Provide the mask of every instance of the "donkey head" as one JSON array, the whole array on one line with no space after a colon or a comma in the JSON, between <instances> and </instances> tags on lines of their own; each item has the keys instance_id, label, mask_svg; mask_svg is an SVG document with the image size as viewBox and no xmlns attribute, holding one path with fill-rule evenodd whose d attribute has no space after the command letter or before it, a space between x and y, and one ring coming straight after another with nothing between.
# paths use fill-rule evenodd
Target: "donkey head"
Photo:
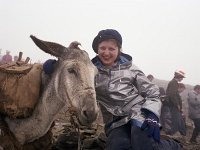
<instances>
[{"instance_id":1,"label":"donkey head","mask_svg":"<svg viewBox=\"0 0 200 150\"><path fill-rule=\"evenodd\" d=\"M86 51L81 50L79 47L80 43L78 42L72 42L69 47L65 47L59 44L51 42L43 41L31 35L32 39L39 48L45 52L50 54L58 58L56 69L52 75L53 84L54 85L50 84L55 87L55 93L52 93L57 95L55 101L60 100L64 101L64 102L69 104L69 107L73 107L77 113L78 118L81 124L86 125L90 124L97 119L98 112L98 108L96 100L96 96L94 84L94 79L97 72L96 67L92 64Z\"/></svg>"}]
</instances>

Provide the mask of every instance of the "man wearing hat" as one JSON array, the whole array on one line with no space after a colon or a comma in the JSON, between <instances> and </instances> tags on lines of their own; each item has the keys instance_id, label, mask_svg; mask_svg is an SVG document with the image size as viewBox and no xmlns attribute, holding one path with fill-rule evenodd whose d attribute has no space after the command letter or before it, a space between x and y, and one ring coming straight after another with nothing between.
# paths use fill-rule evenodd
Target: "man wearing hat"
<instances>
[{"instance_id":1,"label":"man wearing hat","mask_svg":"<svg viewBox=\"0 0 200 150\"><path fill-rule=\"evenodd\" d=\"M180 95L179 94L179 82L181 82L185 76L185 72L181 69L179 69L174 72L174 76L173 78L168 84L166 92L169 102L170 111L171 115L171 128L165 133L172 135L176 133L178 131L184 138L186 135L186 127L182 114L182 100Z\"/></svg>"},{"instance_id":2,"label":"man wearing hat","mask_svg":"<svg viewBox=\"0 0 200 150\"><path fill-rule=\"evenodd\" d=\"M106 146L106 150L160 150L158 149L167 150L177 150L181 149L179 144L173 141L160 140L160 126L159 122L161 107L161 102L159 96L159 87L148 80L148 79L142 71L132 63L132 57L129 55L121 52L122 44L122 38L119 32L113 29L106 29L100 31L93 40L92 47L97 56L92 59L93 64L97 67L98 71L95 81L97 99L102 113L105 126L105 132L107 136Z\"/></svg>"}]
</instances>

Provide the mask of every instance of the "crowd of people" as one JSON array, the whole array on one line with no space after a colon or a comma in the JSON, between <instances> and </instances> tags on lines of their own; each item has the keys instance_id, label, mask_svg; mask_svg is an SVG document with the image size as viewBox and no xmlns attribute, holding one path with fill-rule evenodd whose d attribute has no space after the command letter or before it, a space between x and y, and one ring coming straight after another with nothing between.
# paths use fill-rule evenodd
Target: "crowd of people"
<instances>
[{"instance_id":1,"label":"crowd of people","mask_svg":"<svg viewBox=\"0 0 200 150\"><path fill-rule=\"evenodd\" d=\"M185 85L181 82L185 77L185 72L181 70L177 70L174 72L174 76L173 78L168 84L166 90L162 87L159 87L160 92L160 96L162 103L160 121L162 125L162 130L167 134L172 136L177 134L178 133L182 136L182 140L187 143L189 142L193 144L197 144L197 138L199 134L200 130L200 85L195 85L191 91L190 89L186 96L187 98L185 103L181 95L184 91L186 89ZM188 116L190 120L192 120L194 126L192 136L191 136L189 141L187 141L186 134L187 133L186 116ZM154 76L150 74L146 77L151 81L153 81L154 77Z\"/></svg>"}]
</instances>

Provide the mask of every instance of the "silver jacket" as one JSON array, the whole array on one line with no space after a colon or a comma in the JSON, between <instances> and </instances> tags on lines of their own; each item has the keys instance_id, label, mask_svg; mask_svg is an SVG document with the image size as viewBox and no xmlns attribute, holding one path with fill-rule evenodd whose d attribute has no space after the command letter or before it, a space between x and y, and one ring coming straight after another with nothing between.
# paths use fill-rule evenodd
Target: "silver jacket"
<instances>
[{"instance_id":1,"label":"silver jacket","mask_svg":"<svg viewBox=\"0 0 200 150\"><path fill-rule=\"evenodd\" d=\"M132 57L126 54L122 53L118 59L117 63L112 68L108 68L104 67L98 57L93 58L92 61L99 71L96 77L95 85L96 89L97 99L99 103L103 115L104 123L112 123L109 128L115 128L125 124L131 120L138 126L140 127L143 122L145 117L141 110L142 108L154 113L159 119L160 115L161 107L161 102L159 96L159 87L148 80L143 72L134 65L132 63ZM116 121L115 118L119 118Z\"/></svg>"}]
</instances>

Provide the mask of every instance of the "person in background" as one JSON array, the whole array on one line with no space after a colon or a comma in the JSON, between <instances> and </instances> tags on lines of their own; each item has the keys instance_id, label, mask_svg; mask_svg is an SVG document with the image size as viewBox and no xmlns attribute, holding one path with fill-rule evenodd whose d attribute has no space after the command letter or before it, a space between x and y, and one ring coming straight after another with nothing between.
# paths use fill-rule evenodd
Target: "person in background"
<instances>
[{"instance_id":1,"label":"person in background","mask_svg":"<svg viewBox=\"0 0 200 150\"><path fill-rule=\"evenodd\" d=\"M167 129L169 130L165 132L168 134L173 135L177 132L179 132L183 137L185 141L186 131L186 126L184 120L182 116L182 100L179 91L179 82L181 82L185 76L185 72L179 69L175 71L173 79L169 82L167 88L166 93L169 103L170 104L168 104L170 108L169 108L171 116L171 125L170 129Z\"/></svg>"},{"instance_id":2,"label":"person in background","mask_svg":"<svg viewBox=\"0 0 200 150\"><path fill-rule=\"evenodd\" d=\"M15 55L14 58L14 62L18 62L17 61L19 57L20 56Z\"/></svg>"},{"instance_id":3,"label":"person in background","mask_svg":"<svg viewBox=\"0 0 200 150\"><path fill-rule=\"evenodd\" d=\"M160 97L162 97L166 95L165 89L163 87L159 87ZM151 74L149 74L148 76L147 74L147 79L148 77L149 81L153 82L154 78L155 77Z\"/></svg>"},{"instance_id":4,"label":"person in background","mask_svg":"<svg viewBox=\"0 0 200 150\"><path fill-rule=\"evenodd\" d=\"M178 92L181 94L186 88L184 84L182 83L178 83Z\"/></svg>"},{"instance_id":5,"label":"person in background","mask_svg":"<svg viewBox=\"0 0 200 150\"><path fill-rule=\"evenodd\" d=\"M106 150L160 150L158 149L167 150L176 150L181 149L179 144L172 140L160 140L160 126L159 121L161 106L161 102L159 96L159 87L148 80L148 79L142 71L132 63L132 57L129 55L122 52L122 38L119 32L113 29L100 30L92 42L92 48L97 55L92 60L93 64L97 67L98 71L95 81L97 99L102 113L105 126L105 132L107 136L106 146Z\"/></svg>"},{"instance_id":6,"label":"person in background","mask_svg":"<svg viewBox=\"0 0 200 150\"><path fill-rule=\"evenodd\" d=\"M150 79L148 80L152 82L154 78L154 76L150 74L148 76L147 74L147 78Z\"/></svg>"},{"instance_id":7,"label":"person in background","mask_svg":"<svg viewBox=\"0 0 200 150\"><path fill-rule=\"evenodd\" d=\"M169 121L170 117L169 112L170 114L169 109L169 108L166 101L166 93L164 88L163 87L159 87L160 96L159 94L162 104L161 110L160 121L162 126L162 130L165 130ZM147 74L147 79L148 77L149 81L153 82L154 78L154 76L150 74L148 76Z\"/></svg>"},{"instance_id":8,"label":"person in background","mask_svg":"<svg viewBox=\"0 0 200 150\"><path fill-rule=\"evenodd\" d=\"M178 90L181 97L182 103L182 116L184 119L185 125L186 123L186 117L188 112L187 108L188 110L187 105L187 99L184 98L183 94L185 90L186 89L185 84L181 83L179 83Z\"/></svg>"},{"instance_id":9,"label":"person in background","mask_svg":"<svg viewBox=\"0 0 200 150\"><path fill-rule=\"evenodd\" d=\"M200 130L200 85L195 85L193 90L192 90L188 93L188 97L189 111L189 117L193 120L194 124L194 128L191 139L190 140L191 143L195 144L197 143L196 139L199 134Z\"/></svg>"},{"instance_id":10,"label":"person in background","mask_svg":"<svg viewBox=\"0 0 200 150\"><path fill-rule=\"evenodd\" d=\"M3 58L2 53L2 49L0 49L0 63L2 60L2 56Z\"/></svg>"},{"instance_id":11,"label":"person in background","mask_svg":"<svg viewBox=\"0 0 200 150\"><path fill-rule=\"evenodd\" d=\"M2 58L2 62L7 63L12 62L12 56L10 55L10 51L7 50L6 53Z\"/></svg>"}]
</instances>

